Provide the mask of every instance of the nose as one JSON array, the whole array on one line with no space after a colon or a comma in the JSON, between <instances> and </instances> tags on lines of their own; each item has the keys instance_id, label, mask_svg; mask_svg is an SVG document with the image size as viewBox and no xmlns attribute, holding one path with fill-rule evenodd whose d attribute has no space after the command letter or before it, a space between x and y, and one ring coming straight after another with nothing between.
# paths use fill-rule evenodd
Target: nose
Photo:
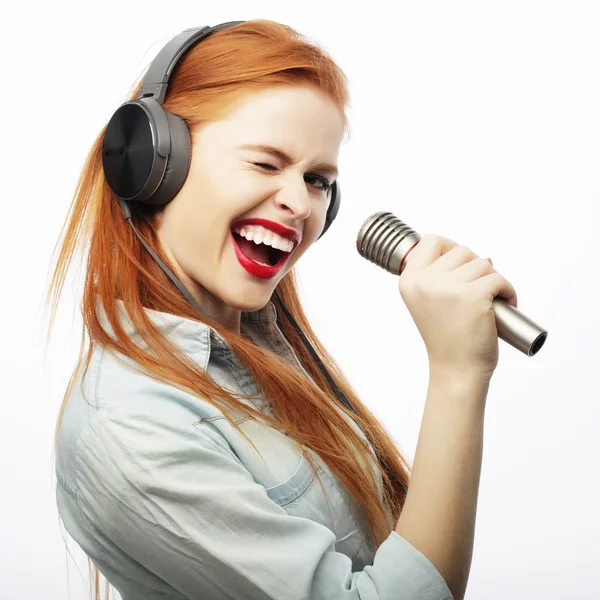
<instances>
[{"instance_id":1,"label":"nose","mask_svg":"<svg viewBox=\"0 0 600 600\"><path fill-rule=\"evenodd\" d=\"M290 176L286 182L279 191L276 196L276 200L277 206L289 211L293 214L295 219L300 220L304 220L311 214L312 204L310 194L307 189L307 184L304 180L303 176L298 177L294 176Z\"/></svg>"}]
</instances>

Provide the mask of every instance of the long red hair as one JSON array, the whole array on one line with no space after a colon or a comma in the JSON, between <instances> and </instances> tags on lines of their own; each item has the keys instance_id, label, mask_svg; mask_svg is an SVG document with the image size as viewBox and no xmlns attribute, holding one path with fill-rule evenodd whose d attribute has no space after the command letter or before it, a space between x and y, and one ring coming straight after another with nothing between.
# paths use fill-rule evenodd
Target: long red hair
<instances>
[{"instance_id":1,"label":"long red hair","mask_svg":"<svg viewBox=\"0 0 600 600\"><path fill-rule=\"evenodd\" d=\"M65 391L55 430L56 445L63 413L77 372L87 369L94 344L100 344L115 352L129 356L154 377L181 388L221 408L228 420L227 407L245 411L249 415L289 433L298 443L316 451L364 510L371 535L377 548L393 531L404 503L405 491L383 471L384 502L380 498L368 459L377 463L377 458L341 415L345 413L355 420L402 485L407 489L410 469L390 434L366 407L314 333L301 305L294 267L277 286L277 292L335 381L356 410L356 415L342 406L298 334L278 308L278 324L316 386L284 359L220 325L205 315L202 319L148 253L122 215L117 198L106 183L102 166L102 140L106 127L98 135L88 155L54 253L56 261L46 302L52 304L49 338L67 273L77 249L88 249L82 304L84 326L78 364ZM348 127L345 111L350 99L345 74L323 50L288 26L266 20L251 20L214 33L190 49L176 66L163 107L184 119L191 131L202 123L224 117L229 106L249 92L279 85L313 84L335 101ZM144 313L144 307L204 322L216 330L250 371L263 395L270 399L277 421L240 402L211 378L155 328ZM174 273L174 266L160 249L155 230L156 207L132 203L132 219L141 235ZM137 331L141 332L149 348L145 352L125 335L118 321L117 298L122 299ZM99 324L96 301L100 301L116 334L114 340ZM100 597L99 572L88 557L96 600ZM138 80L130 99L137 97L142 82ZM106 599L111 588L107 581Z\"/></svg>"}]
</instances>

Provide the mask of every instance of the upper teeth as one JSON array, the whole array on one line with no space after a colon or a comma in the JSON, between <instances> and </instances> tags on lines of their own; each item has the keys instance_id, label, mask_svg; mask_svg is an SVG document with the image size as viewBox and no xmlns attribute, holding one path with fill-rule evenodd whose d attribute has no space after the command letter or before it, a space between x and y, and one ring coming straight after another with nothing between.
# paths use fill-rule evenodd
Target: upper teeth
<instances>
[{"instance_id":1,"label":"upper teeth","mask_svg":"<svg viewBox=\"0 0 600 600\"><path fill-rule=\"evenodd\" d=\"M294 246L293 242L282 237L276 233L259 225L245 225L240 227L236 227L232 230L248 240L253 241L257 245L261 243L268 245L285 252L291 252Z\"/></svg>"}]
</instances>

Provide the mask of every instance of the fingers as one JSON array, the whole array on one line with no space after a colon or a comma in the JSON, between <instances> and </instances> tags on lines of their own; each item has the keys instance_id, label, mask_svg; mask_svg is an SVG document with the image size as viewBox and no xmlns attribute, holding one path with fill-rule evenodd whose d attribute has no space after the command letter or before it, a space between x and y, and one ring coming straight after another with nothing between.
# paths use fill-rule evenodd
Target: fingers
<instances>
[{"instance_id":1,"label":"fingers","mask_svg":"<svg viewBox=\"0 0 600 600\"><path fill-rule=\"evenodd\" d=\"M508 303L516 308L518 307L518 303L516 290L510 282L498 272L494 272L477 279L470 284L481 288L481 293L486 292L489 296L490 301L499 296L505 299Z\"/></svg>"},{"instance_id":2,"label":"fingers","mask_svg":"<svg viewBox=\"0 0 600 600\"><path fill-rule=\"evenodd\" d=\"M505 298L507 302L516 308L517 306L517 299L516 290L510 282L493 268L491 259L476 257L458 268L454 271L461 281L467 282L484 281L481 285L482 291L489 293L490 301L497 296Z\"/></svg>"},{"instance_id":3,"label":"fingers","mask_svg":"<svg viewBox=\"0 0 600 600\"><path fill-rule=\"evenodd\" d=\"M412 263L411 270L421 270L427 267L433 266L435 270L447 272L455 269L479 257L469 248L463 245L459 245L453 240L433 233L429 233L424 236L411 253L405 269L409 268L409 263ZM492 259L488 259L490 263Z\"/></svg>"},{"instance_id":4,"label":"fingers","mask_svg":"<svg viewBox=\"0 0 600 600\"><path fill-rule=\"evenodd\" d=\"M421 239L414 249L411 252L404 271L404 275L414 272L419 271L429 266L457 245L453 240L438 235L433 233L426 233Z\"/></svg>"},{"instance_id":5,"label":"fingers","mask_svg":"<svg viewBox=\"0 0 600 600\"><path fill-rule=\"evenodd\" d=\"M455 244L452 248L434 262L436 263L431 267L437 271L444 272L453 271L474 260L479 258L471 249L463 245ZM486 259L487 268L489 269L489 264Z\"/></svg>"},{"instance_id":6,"label":"fingers","mask_svg":"<svg viewBox=\"0 0 600 600\"><path fill-rule=\"evenodd\" d=\"M442 272L447 272L461 269L460 275L463 281L470 282L482 287L481 292L489 294L491 300L497 296L504 297L511 306L517 307L517 296L515 288L501 275L493 267L493 262L491 258L480 258L468 247L458 244L453 240L434 233L427 233L422 238L411 253L406 265L403 276L406 284L411 272L415 273L429 267Z\"/></svg>"},{"instance_id":7,"label":"fingers","mask_svg":"<svg viewBox=\"0 0 600 600\"><path fill-rule=\"evenodd\" d=\"M476 257L463 264L453 270L453 274L462 282L470 282L480 278L491 273L496 272L488 259Z\"/></svg>"}]
</instances>

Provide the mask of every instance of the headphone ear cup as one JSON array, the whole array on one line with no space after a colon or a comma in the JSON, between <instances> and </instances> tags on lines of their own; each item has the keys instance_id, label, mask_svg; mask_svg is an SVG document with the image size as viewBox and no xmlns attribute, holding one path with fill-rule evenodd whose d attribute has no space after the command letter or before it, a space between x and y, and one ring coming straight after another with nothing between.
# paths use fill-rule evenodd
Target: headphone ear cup
<instances>
[{"instance_id":1,"label":"headphone ear cup","mask_svg":"<svg viewBox=\"0 0 600 600\"><path fill-rule=\"evenodd\" d=\"M181 189L189 171L191 156L191 142L188 128L183 119L166 111L152 98L142 98L124 103L112 116L107 126L102 145L102 158L105 177L108 184L117 197L121 199L160 205L169 202Z\"/></svg>"},{"instance_id":2,"label":"headphone ear cup","mask_svg":"<svg viewBox=\"0 0 600 600\"><path fill-rule=\"evenodd\" d=\"M340 186L337 180L332 183L332 195L329 207L327 213L324 227L319 237L316 241L322 237L329 228L335 219L338 213L340 207L341 199L341 191Z\"/></svg>"},{"instance_id":3,"label":"headphone ear cup","mask_svg":"<svg viewBox=\"0 0 600 600\"><path fill-rule=\"evenodd\" d=\"M182 187L188 175L191 161L191 136L187 125L182 118L167 111L163 111L167 118L169 130L171 146L164 173L161 181L157 189L145 202L155 205L165 205L174 198Z\"/></svg>"}]
</instances>

